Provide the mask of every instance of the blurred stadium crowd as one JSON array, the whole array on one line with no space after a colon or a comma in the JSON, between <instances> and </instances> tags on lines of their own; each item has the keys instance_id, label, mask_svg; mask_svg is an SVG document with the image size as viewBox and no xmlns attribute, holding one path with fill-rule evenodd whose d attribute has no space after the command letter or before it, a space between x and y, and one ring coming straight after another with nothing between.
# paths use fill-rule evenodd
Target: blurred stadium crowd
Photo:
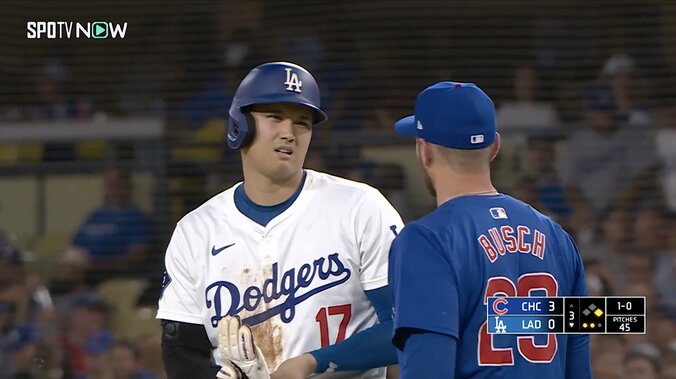
<instances>
[{"instance_id":1,"label":"blurred stadium crowd","mask_svg":"<svg viewBox=\"0 0 676 379\"><path fill-rule=\"evenodd\" d=\"M161 282L163 252L174 224L187 211L239 180L239 155L223 145L224 122L234 87L250 68L264 61L287 60L301 64L317 75L330 122L316 131L306 165L369 183L380 189L408 221L425 213L434 205L425 198L411 146L390 133L395 119L410 112L416 92L440 79L476 82L494 98L504 147L495 165L495 181L500 191L525 200L557 220L574 236L585 262L590 295L646 295L648 306L647 334L592 336L592 360L596 378L676 379L676 101L673 78L676 55L676 7L670 1L626 1L613 7L570 0L537 7L526 1L430 2L320 2L309 8L306 2L243 1L168 6L160 10L142 4L121 9L108 2L96 16L129 23L128 36L117 41L25 40L25 19L85 18L89 13L70 3L69 14L50 7L18 5L2 17L0 68L0 130L38 124L106 125L107 121L147 117L163 120L166 130L160 155L147 154L146 145L132 141L81 140L71 135L46 143L0 142L0 361L0 378L162 379L158 324L153 320ZM21 220L2 214L14 203L29 202L25 217L41 219L50 187L44 182L63 177L64 204L51 205L64 213L50 218L59 233L49 233L50 227L36 227L29 234L15 228ZM25 201L22 187L11 185L28 177L37 183L34 196ZM79 213L69 211L94 201L100 205Z\"/></svg>"}]
</instances>

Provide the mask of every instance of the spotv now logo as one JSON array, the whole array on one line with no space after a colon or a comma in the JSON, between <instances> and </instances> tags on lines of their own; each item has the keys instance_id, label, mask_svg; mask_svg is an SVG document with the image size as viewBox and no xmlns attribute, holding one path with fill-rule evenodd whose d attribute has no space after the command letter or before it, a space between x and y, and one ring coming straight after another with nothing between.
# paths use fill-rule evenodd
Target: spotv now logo
<instances>
[{"instance_id":1,"label":"spotv now logo","mask_svg":"<svg viewBox=\"0 0 676 379\"><path fill-rule=\"evenodd\" d=\"M125 38L127 27L127 23L116 23L101 21L97 21L84 23L67 21L29 21L27 24L27 39L38 39L45 38L49 39L92 38L96 39L115 38Z\"/></svg>"}]
</instances>

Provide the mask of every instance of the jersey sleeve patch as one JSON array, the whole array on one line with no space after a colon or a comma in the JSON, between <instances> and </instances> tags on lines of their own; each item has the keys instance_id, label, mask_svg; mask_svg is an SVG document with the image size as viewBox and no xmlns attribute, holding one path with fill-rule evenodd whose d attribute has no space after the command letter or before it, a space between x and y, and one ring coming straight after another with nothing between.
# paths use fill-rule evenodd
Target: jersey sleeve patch
<instances>
[{"instance_id":1,"label":"jersey sleeve patch","mask_svg":"<svg viewBox=\"0 0 676 379\"><path fill-rule=\"evenodd\" d=\"M167 271L166 269L163 273L163 276L161 286L160 299L161 299L167 286L173 281Z\"/></svg>"}]
</instances>

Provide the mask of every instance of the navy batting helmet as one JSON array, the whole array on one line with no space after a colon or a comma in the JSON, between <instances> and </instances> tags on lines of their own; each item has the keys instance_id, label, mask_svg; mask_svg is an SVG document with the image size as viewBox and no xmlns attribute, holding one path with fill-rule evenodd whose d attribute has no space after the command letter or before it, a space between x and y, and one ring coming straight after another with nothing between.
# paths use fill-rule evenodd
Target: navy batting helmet
<instances>
[{"instance_id":1,"label":"navy batting helmet","mask_svg":"<svg viewBox=\"0 0 676 379\"><path fill-rule=\"evenodd\" d=\"M255 130L253 118L247 114L251 107L258 104L283 103L297 104L309 107L313 114L313 124L318 124L327 120L327 115L320 107L320 92L315 78L304 68L296 64L285 62L273 62L260 65L250 71L240 84L233 99L229 112L229 117L227 129L227 140L228 146L234 149L240 148L250 142L254 136Z\"/></svg>"}]
</instances>

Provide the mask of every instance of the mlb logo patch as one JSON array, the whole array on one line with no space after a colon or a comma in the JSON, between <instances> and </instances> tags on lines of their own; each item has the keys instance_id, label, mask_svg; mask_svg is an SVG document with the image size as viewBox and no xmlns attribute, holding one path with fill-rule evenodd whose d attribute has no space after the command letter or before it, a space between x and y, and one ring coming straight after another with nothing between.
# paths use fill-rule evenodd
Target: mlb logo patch
<instances>
[{"instance_id":1,"label":"mlb logo patch","mask_svg":"<svg viewBox=\"0 0 676 379\"><path fill-rule=\"evenodd\" d=\"M472 135L470 138L471 145L472 144L479 144L484 142L484 135L480 134L478 135Z\"/></svg>"},{"instance_id":2,"label":"mlb logo patch","mask_svg":"<svg viewBox=\"0 0 676 379\"><path fill-rule=\"evenodd\" d=\"M489 210L493 219L508 219L507 212L503 209L505 208L498 207L494 207L496 208L490 208Z\"/></svg>"}]
</instances>

